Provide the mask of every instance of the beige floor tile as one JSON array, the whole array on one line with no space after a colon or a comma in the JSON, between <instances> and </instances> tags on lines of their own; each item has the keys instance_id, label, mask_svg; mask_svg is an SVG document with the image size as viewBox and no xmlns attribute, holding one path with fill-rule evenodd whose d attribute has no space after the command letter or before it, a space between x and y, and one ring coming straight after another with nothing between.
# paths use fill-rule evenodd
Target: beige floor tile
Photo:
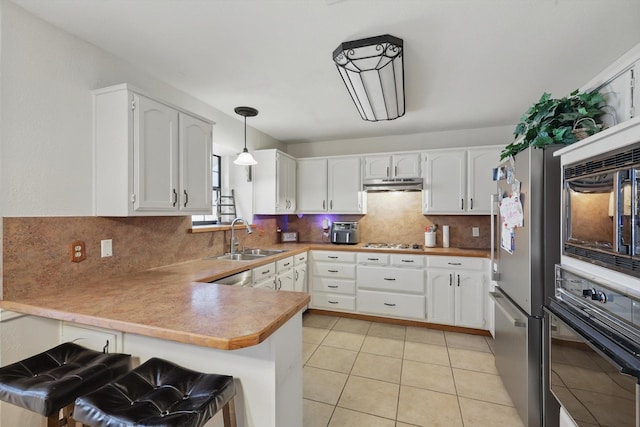
<instances>
[{"instance_id":1,"label":"beige floor tile","mask_svg":"<svg viewBox=\"0 0 640 427\"><path fill-rule=\"evenodd\" d=\"M499 376L495 375L477 372L454 368L453 373L458 396L470 398L509 406L514 406Z\"/></svg>"},{"instance_id":2,"label":"beige floor tile","mask_svg":"<svg viewBox=\"0 0 640 427\"><path fill-rule=\"evenodd\" d=\"M367 321L358 319L340 318L336 323L333 328L333 330L362 334L367 334L367 333L372 322Z\"/></svg>"},{"instance_id":3,"label":"beige floor tile","mask_svg":"<svg viewBox=\"0 0 640 427\"><path fill-rule=\"evenodd\" d=\"M401 359L366 353L359 353L350 375L355 375L368 378L396 383L400 382L402 363Z\"/></svg>"},{"instance_id":4,"label":"beige floor tile","mask_svg":"<svg viewBox=\"0 0 640 427\"><path fill-rule=\"evenodd\" d=\"M491 352L490 348L486 341L484 336L452 332L446 331L445 334L446 343L449 348L459 348L477 351Z\"/></svg>"},{"instance_id":5,"label":"beige floor tile","mask_svg":"<svg viewBox=\"0 0 640 427\"><path fill-rule=\"evenodd\" d=\"M453 375L450 367L443 366L407 360L403 360L401 383L403 385L421 388L439 392L447 393L455 395L456 391Z\"/></svg>"},{"instance_id":6,"label":"beige floor tile","mask_svg":"<svg viewBox=\"0 0 640 427\"><path fill-rule=\"evenodd\" d=\"M450 366L449 356L447 347L436 345L410 342L406 341L404 351L404 359L446 366Z\"/></svg>"},{"instance_id":7,"label":"beige floor tile","mask_svg":"<svg viewBox=\"0 0 640 427\"><path fill-rule=\"evenodd\" d=\"M449 355L452 367L487 373L497 375L499 375L495 366L495 358L492 353L488 353L454 348L449 348Z\"/></svg>"},{"instance_id":8,"label":"beige floor tile","mask_svg":"<svg viewBox=\"0 0 640 427\"><path fill-rule=\"evenodd\" d=\"M331 330L323 341L322 345L356 351L359 351L366 336L362 334L332 330Z\"/></svg>"},{"instance_id":9,"label":"beige floor tile","mask_svg":"<svg viewBox=\"0 0 640 427\"><path fill-rule=\"evenodd\" d=\"M368 335L377 337L404 340L406 331L406 326L374 322L371 325L368 332Z\"/></svg>"},{"instance_id":10,"label":"beige floor tile","mask_svg":"<svg viewBox=\"0 0 640 427\"><path fill-rule=\"evenodd\" d=\"M307 366L303 368L303 397L312 400L333 405L337 403L349 375L345 374Z\"/></svg>"},{"instance_id":11,"label":"beige floor tile","mask_svg":"<svg viewBox=\"0 0 640 427\"><path fill-rule=\"evenodd\" d=\"M329 330L325 329L321 329L312 327L303 326L303 342L311 344L320 344L328 334Z\"/></svg>"},{"instance_id":12,"label":"beige floor tile","mask_svg":"<svg viewBox=\"0 0 640 427\"><path fill-rule=\"evenodd\" d=\"M421 327L407 326L406 331L406 340L408 341L429 344L439 345L446 346L446 344L444 336L444 332L440 330L430 329Z\"/></svg>"},{"instance_id":13,"label":"beige floor tile","mask_svg":"<svg viewBox=\"0 0 640 427\"><path fill-rule=\"evenodd\" d=\"M307 326L312 327L324 329L331 329L335 325L338 320L338 317L318 314L312 313L308 313L303 315L303 326Z\"/></svg>"},{"instance_id":14,"label":"beige floor tile","mask_svg":"<svg viewBox=\"0 0 640 427\"><path fill-rule=\"evenodd\" d=\"M303 343L303 364L305 364L318 347L318 345L316 344L312 344L304 342Z\"/></svg>"},{"instance_id":15,"label":"beige floor tile","mask_svg":"<svg viewBox=\"0 0 640 427\"><path fill-rule=\"evenodd\" d=\"M303 427L327 427L335 408L335 406L306 399L303 400Z\"/></svg>"},{"instance_id":16,"label":"beige floor tile","mask_svg":"<svg viewBox=\"0 0 640 427\"><path fill-rule=\"evenodd\" d=\"M354 427L358 426L365 427L395 427L395 421L390 419L383 418L343 408L338 407L337 406L329 424L329 427Z\"/></svg>"},{"instance_id":17,"label":"beige floor tile","mask_svg":"<svg viewBox=\"0 0 640 427\"><path fill-rule=\"evenodd\" d=\"M396 422L396 427L416 427L416 425L412 424L408 424L401 422Z\"/></svg>"},{"instance_id":18,"label":"beige floor tile","mask_svg":"<svg viewBox=\"0 0 640 427\"><path fill-rule=\"evenodd\" d=\"M345 386L337 406L344 408L386 418L395 419L397 406L399 385L381 381L354 376L350 376Z\"/></svg>"},{"instance_id":19,"label":"beige floor tile","mask_svg":"<svg viewBox=\"0 0 640 427\"><path fill-rule=\"evenodd\" d=\"M524 427L524 426L516 410L512 407L459 397L459 399L464 425L466 427L484 427L488 426L495 427Z\"/></svg>"},{"instance_id":20,"label":"beige floor tile","mask_svg":"<svg viewBox=\"0 0 640 427\"><path fill-rule=\"evenodd\" d=\"M398 419L396 420L414 425L426 427L463 427L457 396L417 388L401 386L398 408Z\"/></svg>"},{"instance_id":21,"label":"beige floor tile","mask_svg":"<svg viewBox=\"0 0 640 427\"><path fill-rule=\"evenodd\" d=\"M399 358L403 358L404 348L404 341L395 339L383 338L367 335L364 341L360 351L363 352L387 356Z\"/></svg>"},{"instance_id":22,"label":"beige floor tile","mask_svg":"<svg viewBox=\"0 0 640 427\"><path fill-rule=\"evenodd\" d=\"M352 368L358 353L354 351L330 347L320 345L305 365L309 366L349 374Z\"/></svg>"}]
</instances>

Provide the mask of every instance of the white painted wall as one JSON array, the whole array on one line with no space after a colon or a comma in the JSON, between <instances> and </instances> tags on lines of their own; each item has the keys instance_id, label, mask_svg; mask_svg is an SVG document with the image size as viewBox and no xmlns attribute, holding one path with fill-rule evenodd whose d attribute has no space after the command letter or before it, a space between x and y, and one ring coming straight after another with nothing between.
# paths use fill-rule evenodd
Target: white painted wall
<instances>
[{"instance_id":1,"label":"white painted wall","mask_svg":"<svg viewBox=\"0 0 640 427\"><path fill-rule=\"evenodd\" d=\"M441 148L450 148L489 145L506 145L514 141L513 132L516 124L511 126L494 127L415 134L394 136L330 141L296 144L288 144L287 153L297 158L368 153L395 152Z\"/></svg>"},{"instance_id":2,"label":"white painted wall","mask_svg":"<svg viewBox=\"0 0 640 427\"><path fill-rule=\"evenodd\" d=\"M2 57L0 81L1 92L0 108L2 112L0 179L3 185L3 215L11 216L88 216L93 214L92 151L92 115L90 90L124 82L129 83L155 96L215 121L213 141L215 149L227 146L226 151L241 151L243 143L243 122L240 117L231 117L208 105L170 86L108 53L39 19L7 0L0 0L2 12L0 24ZM286 148L283 144L257 130L249 129L247 138L249 150L261 148ZM239 96L238 105L244 103Z\"/></svg>"}]
</instances>

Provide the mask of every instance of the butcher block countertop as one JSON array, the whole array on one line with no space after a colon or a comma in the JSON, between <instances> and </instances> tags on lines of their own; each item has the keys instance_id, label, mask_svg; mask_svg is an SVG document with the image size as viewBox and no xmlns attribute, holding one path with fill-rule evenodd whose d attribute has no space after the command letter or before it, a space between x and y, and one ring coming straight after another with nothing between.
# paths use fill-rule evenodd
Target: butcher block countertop
<instances>
[{"instance_id":1,"label":"butcher block countertop","mask_svg":"<svg viewBox=\"0 0 640 427\"><path fill-rule=\"evenodd\" d=\"M340 245L307 243L293 243L273 246L288 251L256 261L233 261L210 259L201 259L152 269L117 277L89 282L48 293L45 288L40 294L0 301L0 307L7 310L82 324L224 350L231 350L252 346L262 342L309 303L310 297L306 293L279 291L213 284L208 282L309 250L326 250L382 252L381 250L363 248L359 245ZM454 256L489 257L489 250L428 248L424 250L395 250L386 252Z\"/></svg>"}]
</instances>

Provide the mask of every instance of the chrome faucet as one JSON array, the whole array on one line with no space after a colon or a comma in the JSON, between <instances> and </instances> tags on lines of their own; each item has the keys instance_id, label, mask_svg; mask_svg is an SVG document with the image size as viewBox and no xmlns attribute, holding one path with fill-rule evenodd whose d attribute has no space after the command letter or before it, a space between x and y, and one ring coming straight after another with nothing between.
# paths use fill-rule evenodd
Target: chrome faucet
<instances>
[{"instance_id":1,"label":"chrome faucet","mask_svg":"<svg viewBox=\"0 0 640 427\"><path fill-rule=\"evenodd\" d=\"M252 229L247 221L242 218L237 217L232 221L231 226L231 236L230 249L230 253L232 256L235 252L235 245L236 247L235 238L235 231L234 227L236 223L237 222L241 222L245 224L247 231L248 235L252 233Z\"/></svg>"}]
</instances>

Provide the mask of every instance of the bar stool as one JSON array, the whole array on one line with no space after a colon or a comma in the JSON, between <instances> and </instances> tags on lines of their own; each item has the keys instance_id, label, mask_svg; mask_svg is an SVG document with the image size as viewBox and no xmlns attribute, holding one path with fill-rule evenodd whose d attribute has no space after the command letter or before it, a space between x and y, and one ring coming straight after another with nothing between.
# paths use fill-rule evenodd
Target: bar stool
<instances>
[{"instance_id":1,"label":"bar stool","mask_svg":"<svg viewBox=\"0 0 640 427\"><path fill-rule=\"evenodd\" d=\"M114 353L110 354L88 349L74 343L68 342L18 362L0 368L0 400L16 405L46 417L43 424L49 427L60 426L76 426L72 416L74 402L77 397L95 390L129 371L131 367L131 355ZM62 418L59 417L62 409Z\"/></svg>"},{"instance_id":2,"label":"bar stool","mask_svg":"<svg viewBox=\"0 0 640 427\"><path fill-rule=\"evenodd\" d=\"M159 358L152 358L141 365L103 387L85 396L76 399L74 417L77 421L91 427L123 427L127 426L146 427L201 427L222 408L225 427L237 427L235 414L234 397L236 393L233 376L207 374L191 370Z\"/></svg>"}]
</instances>

